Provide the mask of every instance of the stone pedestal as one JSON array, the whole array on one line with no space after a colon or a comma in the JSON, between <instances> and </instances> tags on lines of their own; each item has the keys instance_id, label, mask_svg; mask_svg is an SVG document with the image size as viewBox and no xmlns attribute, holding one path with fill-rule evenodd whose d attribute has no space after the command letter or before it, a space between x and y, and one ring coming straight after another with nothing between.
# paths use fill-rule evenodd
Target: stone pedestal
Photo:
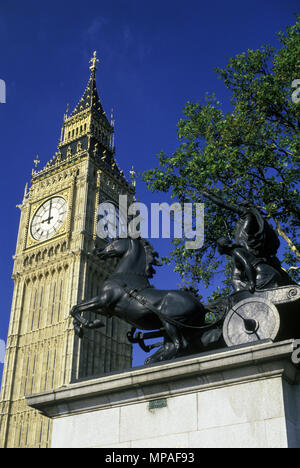
<instances>
[{"instance_id":1,"label":"stone pedestal","mask_svg":"<svg viewBox=\"0 0 300 468\"><path fill-rule=\"evenodd\" d=\"M256 447L267 448L300 447L300 372L291 361L293 350L293 340L276 343L266 342L215 351L184 359L170 361L163 364L137 368L119 373L110 374L87 380L78 381L55 391L27 397L28 404L54 420L52 448L104 447L109 448L153 448Z\"/></svg>"}]
</instances>

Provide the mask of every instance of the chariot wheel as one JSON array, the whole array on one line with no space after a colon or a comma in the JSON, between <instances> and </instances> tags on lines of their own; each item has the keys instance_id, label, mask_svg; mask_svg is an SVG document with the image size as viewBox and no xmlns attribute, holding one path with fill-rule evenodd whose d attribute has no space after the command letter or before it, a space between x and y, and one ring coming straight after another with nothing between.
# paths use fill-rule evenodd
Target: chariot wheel
<instances>
[{"instance_id":1,"label":"chariot wheel","mask_svg":"<svg viewBox=\"0 0 300 468\"><path fill-rule=\"evenodd\" d=\"M232 346L254 342L261 340L269 339L274 340L278 334L280 326L280 318L277 309L272 303L265 299L254 297L239 302L231 308L224 321L223 328L223 336L228 347Z\"/></svg>"}]
</instances>

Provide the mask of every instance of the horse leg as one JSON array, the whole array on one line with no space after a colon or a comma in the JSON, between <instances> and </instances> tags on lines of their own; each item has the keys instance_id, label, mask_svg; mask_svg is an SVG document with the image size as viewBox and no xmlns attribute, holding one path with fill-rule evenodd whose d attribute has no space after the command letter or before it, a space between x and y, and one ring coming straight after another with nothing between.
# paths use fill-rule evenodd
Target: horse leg
<instances>
[{"instance_id":1,"label":"horse leg","mask_svg":"<svg viewBox=\"0 0 300 468\"><path fill-rule=\"evenodd\" d=\"M101 321L97 319L93 321L90 321L81 316L81 313L87 311L98 311L103 307L104 301L101 301L99 297L97 297L76 306L71 309L70 314L74 319L74 327L76 335L80 336L81 338L83 334L81 326L82 327L91 329L103 327L105 325Z\"/></svg>"},{"instance_id":2,"label":"horse leg","mask_svg":"<svg viewBox=\"0 0 300 468\"><path fill-rule=\"evenodd\" d=\"M167 336L166 336L164 345L153 355L146 359L145 364L149 365L154 363L172 359L178 356L178 353L186 347L186 342L181 335L181 334L177 327L170 323L162 319L162 323L165 332Z\"/></svg>"},{"instance_id":3,"label":"horse leg","mask_svg":"<svg viewBox=\"0 0 300 468\"><path fill-rule=\"evenodd\" d=\"M163 360L166 360L174 358L178 355L179 351L184 347L182 340L181 334L177 327L174 325L166 321L163 321L163 324L165 332L167 336L165 340L164 348L165 350Z\"/></svg>"},{"instance_id":4,"label":"horse leg","mask_svg":"<svg viewBox=\"0 0 300 468\"><path fill-rule=\"evenodd\" d=\"M149 365L164 360L164 356L165 348L164 346L161 346L154 354L148 357L145 361L145 365Z\"/></svg>"}]
</instances>

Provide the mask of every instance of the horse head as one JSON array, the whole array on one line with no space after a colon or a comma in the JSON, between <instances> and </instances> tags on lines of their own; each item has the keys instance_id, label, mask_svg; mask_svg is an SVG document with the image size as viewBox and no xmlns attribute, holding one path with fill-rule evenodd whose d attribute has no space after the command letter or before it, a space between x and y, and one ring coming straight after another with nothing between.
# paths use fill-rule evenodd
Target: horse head
<instances>
[{"instance_id":1,"label":"horse head","mask_svg":"<svg viewBox=\"0 0 300 468\"><path fill-rule=\"evenodd\" d=\"M108 258L119 257L117 258L123 257L130 247L130 239L126 238L122 239L118 238L111 242L103 249L97 251L97 255L100 259L104 259Z\"/></svg>"},{"instance_id":2,"label":"horse head","mask_svg":"<svg viewBox=\"0 0 300 468\"><path fill-rule=\"evenodd\" d=\"M148 278L152 278L155 273L153 266L161 266L162 264L158 258L158 253L154 251L153 247L149 242L142 238L133 239L131 238L116 238L102 250L98 250L97 254L100 259L112 258L113 257L121 258L121 261L116 272L124 272L128 271L140 274L145 274Z\"/></svg>"}]
</instances>

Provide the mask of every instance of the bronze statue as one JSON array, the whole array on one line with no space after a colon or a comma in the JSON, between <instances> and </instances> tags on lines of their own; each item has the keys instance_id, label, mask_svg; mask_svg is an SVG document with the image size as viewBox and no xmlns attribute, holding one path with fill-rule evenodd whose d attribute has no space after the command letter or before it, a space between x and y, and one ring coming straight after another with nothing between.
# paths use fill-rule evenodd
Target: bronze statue
<instances>
[{"instance_id":1,"label":"bronze statue","mask_svg":"<svg viewBox=\"0 0 300 468\"><path fill-rule=\"evenodd\" d=\"M273 259L266 257L255 256L252 252L245 247L232 243L230 239L224 237L217 240L218 251L221 255L224 254L232 257L234 265L232 279L232 283L235 291L239 291L247 289L252 293L259 290L283 286L290 284L293 284L286 273L282 269L278 260L278 263Z\"/></svg>"},{"instance_id":2,"label":"bronze statue","mask_svg":"<svg viewBox=\"0 0 300 468\"><path fill-rule=\"evenodd\" d=\"M100 319L88 320L80 314L91 311L107 316L117 316L133 326L127 336L130 342L139 344L144 351L148 352L155 347L160 348L144 362L150 364L172 359L206 350L252 342L263 339L286 339L294 337L294 333L300 332L300 316L299 312L300 286L296 285L282 268L276 254L279 247L279 240L275 231L255 206L247 202L239 206L229 203L210 193L202 193L218 205L239 215L234 234L234 243L228 238L222 238L216 241L219 253L231 256L233 260L233 273L232 280L234 291L231 295L203 305L193 290L156 290L148 281L155 274L154 266L161 266L157 254L149 242L141 238L135 239L116 239L96 253L102 261L113 256L120 259L116 270L103 284L97 297L76 306L71 310L76 334L81 338L85 328L92 329L104 326ZM155 337L163 337L163 342L149 346L145 345L145 340ZM207 313L214 314L215 320L211 323L206 323Z\"/></svg>"},{"instance_id":3,"label":"bronze statue","mask_svg":"<svg viewBox=\"0 0 300 468\"><path fill-rule=\"evenodd\" d=\"M120 261L115 271L103 284L98 296L72 308L71 314L74 319L75 332L81 337L83 332L82 328L99 328L103 326L101 320L89 321L81 316L82 312L92 311L107 316L116 316L131 324L134 329L129 335L129 339L133 342L141 342L140 335L134 338L134 331L138 328L144 330L160 330L154 335L163 337L164 341L160 349L145 362L148 364L169 359L199 351L203 348L200 337L202 333L206 332L214 326L205 323L206 310L192 292L177 290L157 290L150 285L149 280L155 272L153 266L159 266L158 255L147 241L141 238L135 239L115 239L103 250L98 251L99 258L103 260L112 257L119 257ZM153 337L153 333L149 336Z\"/></svg>"},{"instance_id":4,"label":"bronze statue","mask_svg":"<svg viewBox=\"0 0 300 468\"><path fill-rule=\"evenodd\" d=\"M278 236L276 232L271 225L262 215L257 207L246 200L239 205L227 202L220 197L207 191L202 191L203 195L219 206L235 213L239 216L234 231L234 245L229 238L221 238L217 243L219 253L230 255L234 261L234 269L232 281L235 292L244 289L249 289L252 293L256 290L295 284L286 272L282 269L281 264L276 255L280 244Z\"/></svg>"}]
</instances>

